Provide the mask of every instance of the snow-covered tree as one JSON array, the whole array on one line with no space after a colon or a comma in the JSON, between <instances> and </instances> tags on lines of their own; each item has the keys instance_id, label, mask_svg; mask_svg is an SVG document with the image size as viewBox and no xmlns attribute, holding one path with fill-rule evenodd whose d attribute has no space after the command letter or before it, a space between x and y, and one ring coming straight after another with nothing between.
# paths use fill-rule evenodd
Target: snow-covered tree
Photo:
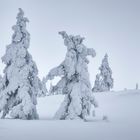
<instances>
[{"instance_id":1,"label":"snow-covered tree","mask_svg":"<svg viewBox=\"0 0 140 140\"><path fill-rule=\"evenodd\" d=\"M99 68L100 72L96 78L94 86L92 90L94 91L92 92L98 92L96 91L101 92L106 91L110 91L110 89L114 87L113 86L114 81L112 77L112 71L110 67L109 66L108 59L108 55L106 54L103 59L102 62L101 66Z\"/></svg>"},{"instance_id":2,"label":"snow-covered tree","mask_svg":"<svg viewBox=\"0 0 140 140\"><path fill-rule=\"evenodd\" d=\"M96 77L93 89L91 90L94 92L99 92L101 88L101 86L100 75L98 74L97 73Z\"/></svg>"},{"instance_id":3,"label":"snow-covered tree","mask_svg":"<svg viewBox=\"0 0 140 140\"><path fill-rule=\"evenodd\" d=\"M91 106L93 105L97 108L97 103L92 95L92 91L91 86L89 79L89 76L88 69L87 65L89 62L87 58L89 55L93 57L96 55L94 49L90 48L87 48L83 43L84 38L80 37L79 35L77 36L69 35L64 31L58 33L63 36L64 41L64 45L67 46L67 51L65 59L61 64L50 71L46 78L46 82L47 80L51 80L56 76L61 76L61 80L54 86L51 86L51 93L58 94L64 94L65 98L61 105L59 109L56 113L54 117L56 119L85 119L90 113Z\"/></svg>"},{"instance_id":4,"label":"snow-covered tree","mask_svg":"<svg viewBox=\"0 0 140 140\"><path fill-rule=\"evenodd\" d=\"M103 59L102 62L102 63L99 69L101 73L100 72L101 76L101 87L102 91L110 91L111 88L113 88L113 83L114 81L112 77L112 71L110 67L109 66L108 59L108 55L106 54Z\"/></svg>"},{"instance_id":5,"label":"snow-covered tree","mask_svg":"<svg viewBox=\"0 0 140 140\"><path fill-rule=\"evenodd\" d=\"M2 57L2 61L6 64L6 66L4 70L4 75L2 79L2 90L0 94L0 109L3 113L2 118L6 116L9 112L12 118L29 119L38 119L38 116L36 108L37 102L37 95L44 91L43 89L42 91L42 83L38 77L38 72L37 67L31 56L28 51L30 40L30 35L26 29L26 23L30 21L25 17L24 18L24 13L22 9L19 8L19 12L17 15L17 20L16 24L12 28L14 31L11 44L7 46L6 50L6 54Z\"/></svg>"}]
</instances>

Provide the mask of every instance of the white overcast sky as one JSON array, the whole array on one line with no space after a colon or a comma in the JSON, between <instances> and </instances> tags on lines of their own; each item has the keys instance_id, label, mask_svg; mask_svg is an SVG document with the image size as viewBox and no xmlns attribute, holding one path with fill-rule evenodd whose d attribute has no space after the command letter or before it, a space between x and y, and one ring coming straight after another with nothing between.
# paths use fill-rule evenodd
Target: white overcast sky
<instances>
[{"instance_id":1,"label":"white overcast sky","mask_svg":"<svg viewBox=\"0 0 140 140\"><path fill-rule=\"evenodd\" d=\"M110 66L112 68L114 80L114 90L121 90L125 88L131 89L135 87L136 82L140 82L140 0L0 0L0 57L4 56L6 44L7 45L11 43L11 37L13 33L11 28L16 22L16 17L19 7L23 9L25 13L25 15L30 21L27 26L28 30L31 35L31 42L29 50L32 56L38 67L39 72L39 76L42 77L46 75L50 69L60 64L63 60L66 52L66 48L63 44L62 38L58 35L58 31L66 30L68 34L78 35L79 34L87 39L83 42L87 47L95 49L97 54L96 58L89 58L90 62L89 67L90 78L92 85L93 85L97 72L105 53L108 53ZM2 74L5 65L0 61L0 73Z\"/></svg>"}]
</instances>

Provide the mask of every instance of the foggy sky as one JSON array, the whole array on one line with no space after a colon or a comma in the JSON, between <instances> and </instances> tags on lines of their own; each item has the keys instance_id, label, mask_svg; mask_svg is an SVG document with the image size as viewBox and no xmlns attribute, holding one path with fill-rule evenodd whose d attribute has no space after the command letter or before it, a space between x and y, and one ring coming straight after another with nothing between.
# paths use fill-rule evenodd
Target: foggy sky
<instances>
[{"instance_id":1,"label":"foggy sky","mask_svg":"<svg viewBox=\"0 0 140 140\"><path fill-rule=\"evenodd\" d=\"M125 88L131 89L135 87L136 82L140 82L140 0L0 0L0 57L4 56L5 50L7 45L11 43L11 37L13 33L11 28L16 22L16 16L18 12L18 8L22 8L24 11L26 16L30 21L27 26L28 31L31 35L31 41L29 51L32 56L38 67L40 77L47 75L48 71L52 68L60 64L63 60L65 56L66 52L66 48L63 43L63 40L59 34L58 36L58 31L66 30L68 34L80 35L86 38L84 42L85 45L90 48L94 48L97 54L95 58L89 58L90 62L89 66L89 70L91 83L93 85L95 78L95 76L98 72L98 68L100 65L102 59L107 52L109 56L109 62L111 69L112 67L114 82L114 90L121 90ZM5 65L0 61L0 73L2 74Z\"/></svg>"}]
</instances>

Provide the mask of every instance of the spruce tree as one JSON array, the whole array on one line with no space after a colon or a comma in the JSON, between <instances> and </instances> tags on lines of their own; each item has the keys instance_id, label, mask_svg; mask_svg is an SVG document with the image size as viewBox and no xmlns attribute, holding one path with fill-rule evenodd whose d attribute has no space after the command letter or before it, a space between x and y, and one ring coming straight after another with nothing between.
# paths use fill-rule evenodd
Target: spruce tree
<instances>
[{"instance_id":1,"label":"spruce tree","mask_svg":"<svg viewBox=\"0 0 140 140\"><path fill-rule=\"evenodd\" d=\"M112 77L112 71L109 65L108 60L108 56L109 55L105 54L104 58L103 58L101 66L99 68L100 72L96 78L94 86L92 90L94 91L92 92L97 92L110 91L111 88L113 88L114 81Z\"/></svg>"},{"instance_id":2,"label":"spruce tree","mask_svg":"<svg viewBox=\"0 0 140 140\"><path fill-rule=\"evenodd\" d=\"M39 116L38 116L36 108L37 102L37 96L42 90L42 85L40 80L38 77L38 72L37 67L35 63L32 59L32 57L28 51L29 46L30 42L30 35L26 29L26 23L30 21L25 17L24 18L24 14L23 9L19 8L19 13L18 13L16 18L17 20L16 24L12 28L14 31L11 44L7 46L5 55L2 58L3 64L4 62L6 66L4 70L4 75L2 79L2 89L0 97L0 109L3 113L2 118L6 118L4 117L10 112L11 118L28 119L38 119Z\"/></svg>"},{"instance_id":3,"label":"spruce tree","mask_svg":"<svg viewBox=\"0 0 140 140\"><path fill-rule=\"evenodd\" d=\"M62 103L59 109L56 113L54 117L56 119L86 119L86 115L87 117L90 113L90 110L92 105L97 106L97 103L92 95L92 91L91 86L89 79L89 76L87 64L89 63L87 56L90 56L95 57L95 53L94 49L90 48L87 48L83 43L84 38L80 37L79 35L77 36L69 35L64 31L58 33L63 37L64 41L64 45L67 47L67 51L65 59L58 67L56 67L50 71L46 78L46 80L51 80L56 76L61 76L61 80L54 86L52 87L51 85L51 95L53 91L54 94L61 94L65 95L64 101Z\"/></svg>"},{"instance_id":4,"label":"spruce tree","mask_svg":"<svg viewBox=\"0 0 140 140\"><path fill-rule=\"evenodd\" d=\"M106 53L102 61L102 63L99 69L101 73L100 72L101 78L101 91L110 91L111 88L113 88L113 83L114 81L112 77L112 71L109 65L108 60L108 56Z\"/></svg>"},{"instance_id":5,"label":"spruce tree","mask_svg":"<svg viewBox=\"0 0 140 140\"><path fill-rule=\"evenodd\" d=\"M93 89L91 90L94 92L99 92L101 90L101 86L100 75L98 74L97 73L96 77Z\"/></svg>"}]
</instances>

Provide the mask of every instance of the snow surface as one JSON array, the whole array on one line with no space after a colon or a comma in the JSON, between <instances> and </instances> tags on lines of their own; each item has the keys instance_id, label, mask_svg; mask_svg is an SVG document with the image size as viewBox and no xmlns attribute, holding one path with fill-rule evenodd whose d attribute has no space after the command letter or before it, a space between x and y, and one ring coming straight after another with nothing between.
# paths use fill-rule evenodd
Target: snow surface
<instances>
[{"instance_id":1,"label":"snow surface","mask_svg":"<svg viewBox=\"0 0 140 140\"><path fill-rule=\"evenodd\" d=\"M90 116L87 122L80 120L52 120L53 116L58 109L60 105L64 98L64 95L56 95L38 99L38 104L37 108L40 116L40 120L26 120L0 119L0 140L58 140L140 140L140 108L139 110L140 104L140 90L129 90L127 91L113 92L95 93L95 96L99 103L99 107L96 110L96 116L93 120ZM107 116L108 120L106 121L102 120L103 116Z\"/></svg>"}]
</instances>

